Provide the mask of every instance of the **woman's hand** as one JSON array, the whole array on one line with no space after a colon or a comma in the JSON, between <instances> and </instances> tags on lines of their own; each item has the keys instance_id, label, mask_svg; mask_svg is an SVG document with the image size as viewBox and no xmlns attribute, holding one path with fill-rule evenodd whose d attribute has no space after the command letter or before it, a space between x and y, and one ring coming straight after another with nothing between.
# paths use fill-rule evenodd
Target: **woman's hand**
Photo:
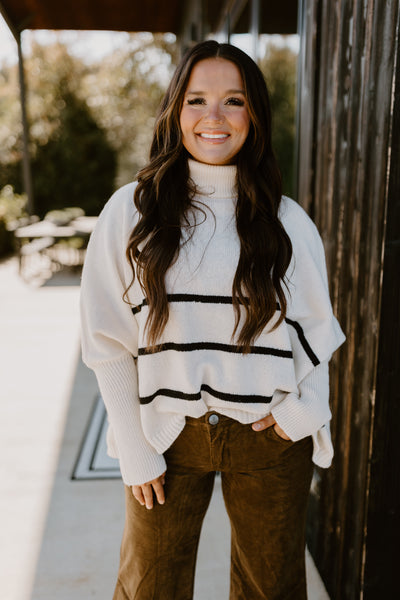
<instances>
[{"instance_id":1,"label":"woman's hand","mask_svg":"<svg viewBox=\"0 0 400 600\"><path fill-rule=\"evenodd\" d=\"M275 431L277 435L285 440L289 441L290 439L277 423L272 415L269 415L264 418L257 421L252 424L252 429L255 431L261 431L266 429L269 427L273 426Z\"/></svg>"},{"instance_id":2,"label":"woman's hand","mask_svg":"<svg viewBox=\"0 0 400 600\"><path fill-rule=\"evenodd\" d=\"M141 485L137 485L131 486L132 493L136 499L142 506L146 506L147 509L153 509L153 504L154 498L153 491L159 504L164 504L165 500L164 488L165 480L165 471L162 475L153 480Z\"/></svg>"}]
</instances>

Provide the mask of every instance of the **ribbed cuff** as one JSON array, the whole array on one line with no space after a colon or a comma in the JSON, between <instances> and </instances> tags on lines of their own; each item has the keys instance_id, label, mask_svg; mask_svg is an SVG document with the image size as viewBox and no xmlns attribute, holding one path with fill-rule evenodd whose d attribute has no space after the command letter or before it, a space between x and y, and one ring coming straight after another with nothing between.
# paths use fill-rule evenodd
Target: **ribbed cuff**
<instances>
[{"instance_id":1,"label":"ribbed cuff","mask_svg":"<svg viewBox=\"0 0 400 600\"><path fill-rule=\"evenodd\" d=\"M330 432L329 423L328 423L321 427L318 431L312 435L313 445L313 452L312 459L314 463L318 466L322 468L327 468L331 465L334 453Z\"/></svg>"},{"instance_id":2,"label":"ribbed cuff","mask_svg":"<svg viewBox=\"0 0 400 600\"><path fill-rule=\"evenodd\" d=\"M165 459L149 443L145 437L142 429L139 404L136 367L133 358L129 353L117 359L97 364L94 368L103 400L105 404L117 448L123 482L127 485L139 485L155 479L163 473L166 469Z\"/></svg>"},{"instance_id":3,"label":"ribbed cuff","mask_svg":"<svg viewBox=\"0 0 400 600\"><path fill-rule=\"evenodd\" d=\"M315 433L325 424L329 422L331 415L329 404L329 375L328 362L326 361L314 368L303 380L299 385L299 389L300 395L294 393L290 393L278 404L272 408L271 412L278 424L289 437L292 441L297 441Z\"/></svg>"}]
</instances>

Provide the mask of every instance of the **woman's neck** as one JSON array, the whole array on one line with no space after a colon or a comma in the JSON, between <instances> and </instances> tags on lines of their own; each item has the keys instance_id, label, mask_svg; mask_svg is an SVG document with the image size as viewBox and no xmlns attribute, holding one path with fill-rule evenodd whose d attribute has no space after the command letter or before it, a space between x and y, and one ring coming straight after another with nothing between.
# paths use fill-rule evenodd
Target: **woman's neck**
<instances>
[{"instance_id":1,"label":"woman's neck","mask_svg":"<svg viewBox=\"0 0 400 600\"><path fill-rule=\"evenodd\" d=\"M236 179L237 169L236 165L211 165L199 162L192 159L188 159L189 171L190 177L194 183L198 194L213 198L233 198L237 196L237 190Z\"/></svg>"}]
</instances>

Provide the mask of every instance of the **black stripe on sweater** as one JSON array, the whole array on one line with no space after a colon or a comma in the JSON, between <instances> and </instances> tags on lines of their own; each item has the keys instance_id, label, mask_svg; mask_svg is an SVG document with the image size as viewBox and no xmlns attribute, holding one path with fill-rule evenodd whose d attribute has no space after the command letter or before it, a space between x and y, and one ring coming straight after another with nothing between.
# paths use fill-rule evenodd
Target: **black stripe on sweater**
<instances>
[{"instance_id":1,"label":"black stripe on sweater","mask_svg":"<svg viewBox=\"0 0 400 600\"><path fill-rule=\"evenodd\" d=\"M300 342L304 350L308 356L314 366L320 365L320 361L313 351L306 338L303 330L299 323L290 319L286 318L285 321L295 329L297 333Z\"/></svg>"},{"instance_id":2,"label":"black stripe on sweater","mask_svg":"<svg viewBox=\"0 0 400 600\"><path fill-rule=\"evenodd\" d=\"M272 396L253 395L242 395L227 393L215 390L206 384L202 384L199 392L190 394L176 390L172 390L167 388L162 388L158 390L151 395L150 396L140 397L140 404L150 404L157 396L165 396L167 397L190 401L197 401L201 399L201 391L204 391L221 400L232 402L245 403L270 403L272 399Z\"/></svg>"},{"instance_id":3,"label":"black stripe on sweater","mask_svg":"<svg viewBox=\"0 0 400 600\"><path fill-rule=\"evenodd\" d=\"M180 294L168 294L167 299L169 303L176 302L194 302L210 304L219 304L232 305L232 296L207 295L191 294L186 294L182 293ZM148 306L148 301L146 297L140 305L132 307L133 314L140 312L143 306ZM279 304L276 308L279 309Z\"/></svg>"},{"instance_id":4,"label":"black stripe on sweater","mask_svg":"<svg viewBox=\"0 0 400 600\"><path fill-rule=\"evenodd\" d=\"M242 346L210 342L197 342L181 344L170 342L165 343L149 347L139 348L138 353L139 356L149 355L170 350L181 352L186 352L206 350L213 350L231 353L242 353L243 351ZM288 350L283 350L274 348L258 346L251 346L249 353L252 354L258 354L276 356L284 358L293 358L292 352Z\"/></svg>"},{"instance_id":5,"label":"black stripe on sweater","mask_svg":"<svg viewBox=\"0 0 400 600\"><path fill-rule=\"evenodd\" d=\"M232 304L232 297L230 296L204 295L192 294L171 294L167 295L168 302L197 302L211 304L223 304L227 305ZM300 324L296 321L286 318L285 320L287 324L291 326L295 329L301 344L305 352L314 366L316 366L321 363L313 351L305 336L304 332ZM141 304L132 308L133 315L139 313L142 307L148 305L147 299L144 299ZM281 310L278 302L277 304L277 310Z\"/></svg>"}]
</instances>

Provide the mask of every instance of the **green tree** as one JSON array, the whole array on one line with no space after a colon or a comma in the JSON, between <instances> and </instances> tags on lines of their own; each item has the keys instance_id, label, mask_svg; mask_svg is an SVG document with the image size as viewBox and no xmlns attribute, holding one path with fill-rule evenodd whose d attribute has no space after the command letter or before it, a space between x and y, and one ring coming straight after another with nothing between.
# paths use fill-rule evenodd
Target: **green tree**
<instances>
[{"instance_id":1,"label":"green tree","mask_svg":"<svg viewBox=\"0 0 400 600\"><path fill-rule=\"evenodd\" d=\"M88 214L97 214L113 189L116 170L116 160L115 153L108 141L105 133L96 123L84 101L78 98L79 83L88 68L79 60L71 57L63 45L42 46L34 44L31 55L26 62L26 76L28 88L28 112L31 125L30 131L31 141L30 147L35 205L35 212L42 217L48 210L79 204ZM0 105L6 110L1 112L0 123L1 170L0 185L11 184L17 192L22 192L21 169L22 150L20 116L16 68L3 69L0 76L7 85L0 97Z\"/></svg>"},{"instance_id":2,"label":"green tree","mask_svg":"<svg viewBox=\"0 0 400 600\"><path fill-rule=\"evenodd\" d=\"M260 67L265 77L270 95L273 120L272 139L274 148L282 174L284 193L293 197L295 188L294 179L295 175L294 160L295 154L296 116L296 90L297 68L297 54L286 46L280 47L269 43L264 57L260 63Z\"/></svg>"},{"instance_id":3,"label":"green tree","mask_svg":"<svg viewBox=\"0 0 400 600\"><path fill-rule=\"evenodd\" d=\"M81 91L98 122L107 132L109 141L118 153L118 162L117 185L122 185L134 179L137 172L147 161L156 113L178 58L178 49L174 36L148 33L129 34L125 47L117 50L100 62L93 65L81 80Z\"/></svg>"},{"instance_id":4,"label":"green tree","mask_svg":"<svg viewBox=\"0 0 400 600\"><path fill-rule=\"evenodd\" d=\"M80 206L88 215L95 215L99 213L105 202L114 190L114 182L116 171L116 153L108 141L105 133L97 124L84 101L80 100L72 92L66 91L61 97L63 102L58 117L58 125L44 145L38 144L32 160L33 183L36 213L42 217L51 209L59 209L70 206Z\"/></svg>"},{"instance_id":5,"label":"green tree","mask_svg":"<svg viewBox=\"0 0 400 600\"><path fill-rule=\"evenodd\" d=\"M4 188L7 184L15 185L16 180L20 179L19 166L19 162L21 155L21 138L22 134L21 115L18 90L18 72L16 67L4 67L0 69L0 189Z\"/></svg>"},{"instance_id":6,"label":"green tree","mask_svg":"<svg viewBox=\"0 0 400 600\"><path fill-rule=\"evenodd\" d=\"M128 34L126 45L99 62L88 64L70 54L64 45L58 43L47 47L34 44L31 55L25 62L28 91L28 113L30 125L32 167L35 201L41 215L48 208L58 208L66 204L78 204L90 213L101 206L114 188L133 179L138 169L146 162L156 111L176 60L177 48L173 36L145 34ZM0 188L10 183L18 193L22 188L20 163L22 151L17 69L3 67L0 71ZM115 178L115 157L112 152L117 153L117 177Z\"/></svg>"}]
</instances>

